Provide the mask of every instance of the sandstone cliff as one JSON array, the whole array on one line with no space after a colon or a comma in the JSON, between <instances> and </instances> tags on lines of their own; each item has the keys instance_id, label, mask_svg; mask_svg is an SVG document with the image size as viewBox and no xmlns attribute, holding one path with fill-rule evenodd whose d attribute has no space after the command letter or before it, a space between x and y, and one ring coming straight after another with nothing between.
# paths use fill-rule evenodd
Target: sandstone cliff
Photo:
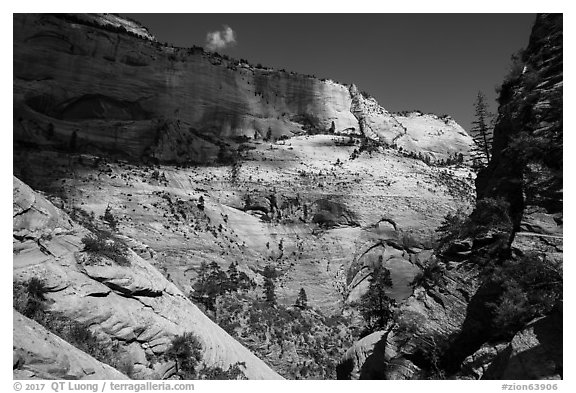
<instances>
[{"instance_id":1,"label":"sandstone cliff","mask_svg":"<svg viewBox=\"0 0 576 393\"><path fill-rule=\"evenodd\" d=\"M458 153L467 154L474 141L455 123L440 121L433 115L423 115L427 122L416 124L410 119L397 119L371 98L359 93L356 87L285 71L258 67L205 51L200 48L174 48L157 43L145 28L112 15L61 16L19 14L14 16L14 93L15 113L14 136L18 143L67 147L73 134L78 148L83 146L126 155L132 159L151 158L166 162L206 162L214 159L223 140L241 137L255 139L288 137L304 133L332 132L341 133L362 133L369 138L403 147L408 151L420 152L439 159Z\"/></svg>"}]
</instances>

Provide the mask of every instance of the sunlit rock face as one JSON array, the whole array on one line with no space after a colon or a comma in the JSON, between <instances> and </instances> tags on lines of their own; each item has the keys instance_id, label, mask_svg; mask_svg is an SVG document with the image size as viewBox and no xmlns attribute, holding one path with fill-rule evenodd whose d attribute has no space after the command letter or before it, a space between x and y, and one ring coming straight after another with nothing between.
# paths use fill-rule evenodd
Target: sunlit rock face
<instances>
[{"instance_id":1,"label":"sunlit rock face","mask_svg":"<svg viewBox=\"0 0 576 393\"><path fill-rule=\"evenodd\" d=\"M15 140L27 143L66 145L76 131L77 146L90 146L136 158L146 157L166 162L205 162L216 157L219 140L242 137L255 139L287 137L304 133L363 133L370 138L402 147L409 151L426 153L434 158L444 158L456 152L467 154L473 141L459 126L425 115L428 124L417 123L408 118L398 119L379 105L375 100L360 93L356 87L285 71L257 67L204 51L200 48L175 48L159 44L144 27L116 16L92 14L60 16L22 14L14 16L14 74ZM459 144L452 145L453 138L459 139Z\"/></svg>"},{"instance_id":2,"label":"sunlit rock face","mask_svg":"<svg viewBox=\"0 0 576 393\"><path fill-rule=\"evenodd\" d=\"M58 313L71 320L87 324L98 338L111 345L116 344L134 366L134 375L143 378L159 379L166 376L158 370L168 364L161 356L170 348L172 337L191 331L202 344L202 360L206 365L227 368L239 362L244 362L243 373L250 379L281 379L279 375L201 312L175 285L167 280L153 265L132 251L128 251L129 266L122 266L107 257L96 263L90 262L81 240L91 233L85 228L75 223L63 212L14 176L13 185L13 237L13 282L25 283L33 278L42 279L48 289L46 297L50 313ZM14 350L20 365L14 372L15 377L30 378L61 378L122 379L124 375L110 367L102 364L76 348L55 336L15 311L14 320ZM72 367L66 368L65 356L69 357ZM63 355L49 360L55 352ZM25 363L45 363L35 366ZM42 345L29 345L37 341ZM93 370L84 375L86 369Z\"/></svg>"}]
</instances>

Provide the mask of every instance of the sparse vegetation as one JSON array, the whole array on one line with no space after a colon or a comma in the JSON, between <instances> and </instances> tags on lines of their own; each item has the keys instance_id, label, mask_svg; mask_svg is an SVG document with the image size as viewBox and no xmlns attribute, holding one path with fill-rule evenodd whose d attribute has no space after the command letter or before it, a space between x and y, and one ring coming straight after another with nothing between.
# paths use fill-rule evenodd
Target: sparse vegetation
<instances>
[{"instance_id":1,"label":"sparse vegetation","mask_svg":"<svg viewBox=\"0 0 576 393\"><path fill-rule=\"evenodd\" d=\"M101 218L110 226L112 230L116 231L118 226L118 221L112 213L111 207L108 205L103 216Z\"/></svg>"},{"instance_id":2,"label":"sparse vegetation","mask_svg":"<svg viewBox=\"0 0 576 393\"><path fill-rule=\"evenodd\" d=\"M562 275L562 266L555 262L535 253L529 253L517 259L506 260L500 265L495 267L490 276L489 280L503 290L497 301L489 304L493 311L493 325L502 336L511 335L520 329L525 324L534 318L546 315L561 301L563 292Z\"/></svg>"},{"instance_id":3,"label":"sparse vegetation","mask_svg":"<svg viewBox=\"0 0 576 393\"><path fill-rule=\"evenodd\" d=\"M130 266L129 251L127 246L121 241L113 236L109 232L103 231L98 231L94 233L87 235L81 240L84 245L84 251L89 254L88 263L95 264L101 262L101 257L105 257L111 260L120 266Z\"/></svg>"},{"instance_id":4,"label":"sparse vegetation","mask_svg":"<svg viewBox=\"0 0 576 393\"><path fill-rule=\"evenodd\" d=\"M26 282L13 282L13 306L18 312L44 326L45 328L77 348L98 360L115 368L123 368L127 372L131 370L126 367L126 357L117 342L112 343L101 340L91 331L88 324L76 321L59 312L49 312L49 302L44 296L48 291L45 282L35 276Z\"/></svg>"},{"instance_id":5,"label":"sparse vegetation","mask_svg":"<svg viewBox=\"0 0 576 393\"><path fill-rule=\"evenodd\" d=\"M227 272L222 271L218 264L213 262L209 265L204 262L202 262L198 271L198 278L192 286L195 291L190 294L190 298L202 304L208 310L215 311L217 298L229 292L244 292L255 287L254 282L243 272L239 272L237 263L231 263Z\"/></svg>"},{"instance_id":6,"label":"sparse vegetation","mask_svg":"<svg viewBox=\"0 0 576 393\"><path fill-rule=\"evenodd\" d=\"M240 294L226 294L218 300L217 323L229 333L286 378L295 379L334 379L336 375L336 366L343 354L353 341L353 335L349 330L350 321L340 316L324 317L319 311L310 309L303 310L295 307L288 307L278 304L274 307L264 300L255 300L252 293L242 293Z\"/></svg>"},{"instance_id":7,"label":"sparse vegetation","mask_svg":"<svg viewBox=\"0 0 576 393\"><path fill-rule=\"evenodd\" d=\"M512 228L512 222L509 213L509 203L500 198L485 198L478 201L474 210L469 217L461 210L447 214L443 222L437 230L442 235L439 244L440 248L444 247L455 240L479 236L489 231L504 232L509 232Z\"/></svg>"},{"instance_id":8,"label":"sparse vegetation","mask_svg":"<svg viewBox=\"0 0 576 393\"><path fill-rule=\"evenodd\" d=\"M437 288L443 288L445 285L445 280L444 276L445 272L445 268L436 258L432 258L427 261L424 264L421 271L415 276L410 285L415 286L421 286L428 289Z\"/></svg>"}]
</instances>

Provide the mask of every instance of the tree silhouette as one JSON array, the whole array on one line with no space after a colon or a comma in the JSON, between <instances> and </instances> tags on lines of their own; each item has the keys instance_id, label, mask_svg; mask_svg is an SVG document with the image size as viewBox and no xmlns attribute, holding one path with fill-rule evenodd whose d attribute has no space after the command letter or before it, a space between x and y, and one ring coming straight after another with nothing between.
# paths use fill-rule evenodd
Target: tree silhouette
<instances>
[{"instance_id":1,"label":"tree silhouette","mask_svg":"<svg viewBox=\"0 0 576 393\"><path fill-rule=\"evenodd\" d=\"M213 262L208 265L204 262L202 262L198 272L198 278L192 287L195 291L193 296L209 310L215 311L216 298L225 293L228 288L228 278L225 272L222 271L217 263Z\"/></svg>"},{"instance_id":2,"label":"tree silhouette","mask_svg":"<svg viewBox=\"0 0 576 393\"><path fill-rule=\"evenodd\" d=\"M479 90L474 106L475 110L475 119L472 123L471 135L477 145L472 150L472 157L476 166L485 166L490 161L492 144L492 120L495 116L488 111L485 95Z\"/></svg>"},{"instance_id":3,"label":"tree silhouette","mask_svg":"<svg viewBox=\"0 0 576 393\"><path fill-rule=\"evenodd\" d=\"M369 280L369 287L367 292L361 296L359 308L361 314L367 324L368 330L373 331L380 330L385 328L389 319L392 317L392 308L395 304L395 301L389 297L386 291L393 286L391 278L390 271L378 265L374 269Z\"/></svg>"}]
</instances>

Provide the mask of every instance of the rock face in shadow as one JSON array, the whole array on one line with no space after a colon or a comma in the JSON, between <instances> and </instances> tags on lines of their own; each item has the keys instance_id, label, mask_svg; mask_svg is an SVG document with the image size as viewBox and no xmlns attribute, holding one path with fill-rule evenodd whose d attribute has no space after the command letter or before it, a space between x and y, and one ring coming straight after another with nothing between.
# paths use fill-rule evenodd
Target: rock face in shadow
<instances>
[{"instance_id":1,"label":"rock face in shadow","mask_svg":"<svg viewBox=\"0 0 576 393\"><path fill-rule=\"evenodd\" d=\"M45 379L113 380L129 379L128 377L110 366L102 363L73 346L44 328L43 326L13 310L13 373L14 379Z\"/></svg>"},{"instance_id":2,"label":"rock face in shadow","mask_svg":"<svg viewBox=\"0 0 576 393\"><path fill-rule=\"evenodd\" d=\"M95 335L106 342L119 344L130 356L136 375L143 377L168 377L157 373L164 363L161 356L169 347L172 337L191 331L198 337L203 347L203 363L208 366L218 366L224 369L239 362L245 362L244 374L250 379L280 379L280 376L201 312L175 285L170 282L149 262L128 249L128 265L121 265L115 260L105 257L96 262L90 259L83 246L81 239L91 232L71 221L69 217L15 177L13 190L14 204L14 242L13 273L15 282L25 282L34 277L42 279L50 290L46 297L50 303L49 312L58 312L75 321L88 324ZM15 318L14 326L16 330L21 329L20 322L27 324L24 318ZM15 340L15 350L25 349L20 347L19 340Z\"/></svg>"},{"instance_id":3,"label":"rock face in shadow","mask_svg":"<svg viewBox=\"0 0 576 393\"><path fill-rule=\"evenodd\" d=\"M516 230L525 230L529 228L541 233L553 232L561 234L562 217L563 161L562 110L563 74L563 18L561 14L542 14L537 17L528 46L522 56L522 62L503 84L500 91L498 117L494 132L493 158L487 168L479 173L476 182L478 198L501 196L511 204L511 211ZM546 214L556 223L551 229ZM537 228L543 226L548 227L544 232Z\"/></svg>"},{"instance_id":4,"label":"rock face in shadow","mask_svg":"<svg viewBox=\"0 0 576 393\"><path fill-rule=\"evenodd\" d=\"M563 369L563 347L562 310L556 310L553 314L532 322L521 331L517 333L508 345L500 351L482 377L484 379L502 379L507 380L526 379L530 380L539 379L562 379Z\"/></svg>"},{"instance_id":5,"label":"rock face in shadow","mask_svg":"<svg viewBox=\"0 0 576 393\"><path fill-rule=\"evenodd\" d=\"M308 133L363 133L369 138L400 146L441 158L461 152L466 156L473 140L456 124L442 121L435 116L425 115L431 123L421 127L408 122L404 125L371 98L362 96L357 89L331 81L285 71L252 66L199 48L176 48L158 44L146 29L132 21L111 15L50 15L16 14L14 18L14 136L17 143L66 147L75 132L77 149L96 148L134 159L148 158L168 162L190 162L203 163L214 160L222 140L234 138L273 139ZM421 136L434 134L440 128L442 135L431 138ZM446 143L456 138L460 144Z\"/></svg>"}]
</instances>

